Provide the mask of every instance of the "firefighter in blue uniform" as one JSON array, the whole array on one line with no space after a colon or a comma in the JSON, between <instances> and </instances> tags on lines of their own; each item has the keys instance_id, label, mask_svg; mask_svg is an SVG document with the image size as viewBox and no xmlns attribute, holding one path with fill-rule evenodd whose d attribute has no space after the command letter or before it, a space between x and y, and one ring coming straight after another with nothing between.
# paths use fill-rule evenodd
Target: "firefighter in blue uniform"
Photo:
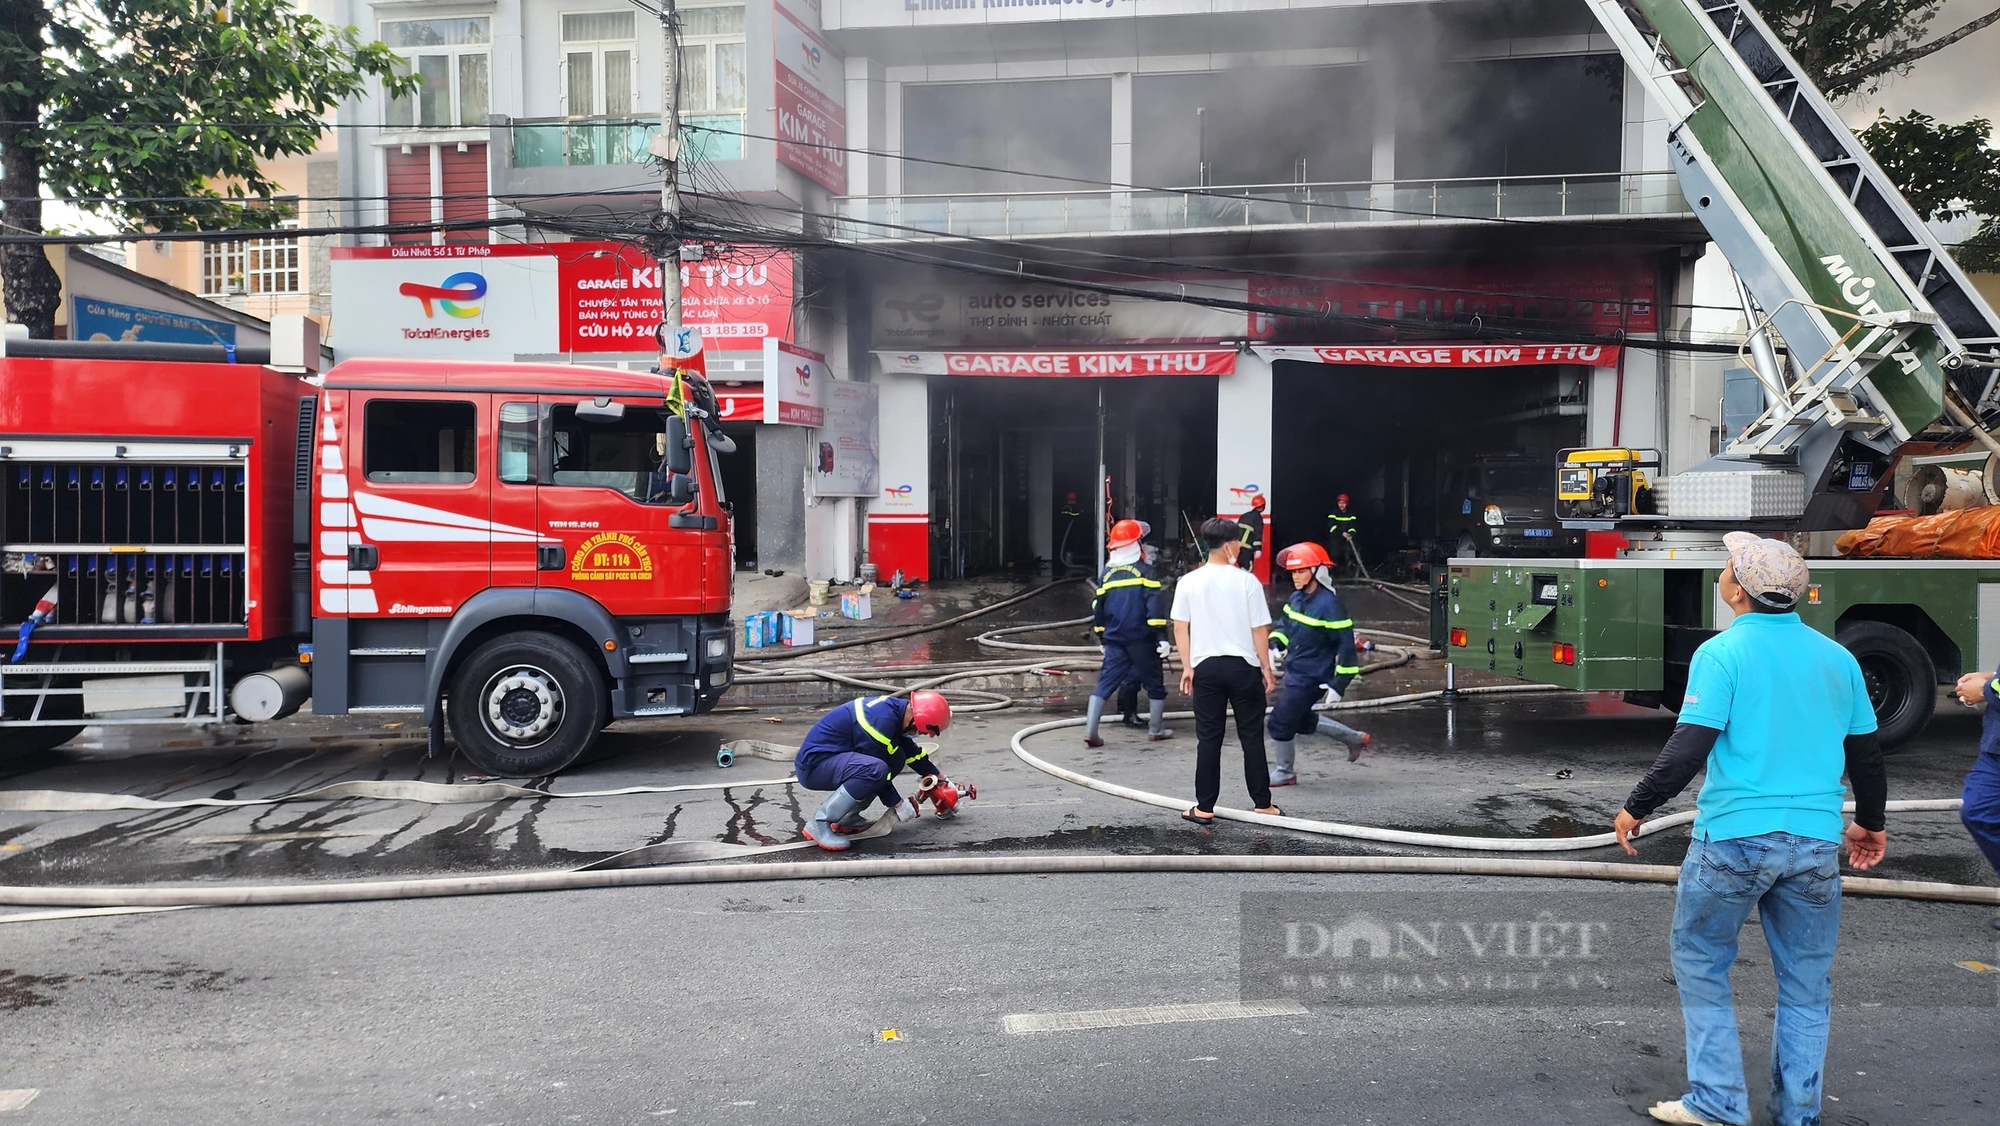
<instances>
[{"instance_id":1,"label":"firefighter in blue uniform","mask_svg":"<svg viewBox=\"0 0 2000 1126\"><path fill-rule=\"evenodd\" d=\"M1284 620L1270 635L1274 647L1283 649L1283 681L1268 717L1270 785L1295 785L1295 737L1309 733L1325 735L1347 744L1349 762L1357 760L1372 737L1312 711L1317 702L1338 699L1359 670L1351 620L1331 582L1331 558L1318 543L1306 542L1290 546L1278 554L1276 564L1291 574L1295 590L1283 611Z\"/></svg>"},{"instance_id":2,"label":"firefighter in blue uniform","mask_svg":"<svg viewBox=\"0 0 2000 1126\"><path fill-rule=\"evenodd\" d=\"M2000 684L2000 674L1975 672L1963 675L1956 684L1955 694L1963 704L1976 707L1983 700L1986 706L1981 733L1979 755L1964 784L1961 820L1996 874L2000 874L2000 691L1996 691L1996 684ZM1995 929L2000 929L2000 914L1991 921Z\"/></svg>"},{"instance_id":3,"label":"firefighter in blue uniform","mask_svg":"<svg viewBox=\"0 0 2000 1126\"><path fill-rule=\"evenodd\" d=\"M1162 585L1143 558L1141 523L1127 519L1114 524L1107 539L1107 566L1097 585L1093 606L1093 628L1103 647L1103 660L1088 707L1085 743L1092 748L1104 746L1098 730L1107 701L1126 684L1134 682L1149 696L1149 742L1171 738L1172 732L1163 725L1166 691L1161 663L1170 646L1165 636L1169 625L1161 597Z\"/></svg>"},{"instance_id":4,"label":"firefighter in blue uniform","mask_svg":"<svg viewBox=\"0 0 2000 1126\"><path fill-rule=\"evenodd\" d=\"M804 830L806 836L828 852L848 849L848 836L868 827L861 813L877 797L905 822L920 815L915 802L900 795L892 780L905 769L922 779L925 789L945 780L942 771L912 735L940 736L950 724L950 707L940 692L920 690L905 698L884 696L858 698L827 713L810 729L795 759L795 772L801 784L812 790L832 791Z\"/></svg>"}]
</instances>

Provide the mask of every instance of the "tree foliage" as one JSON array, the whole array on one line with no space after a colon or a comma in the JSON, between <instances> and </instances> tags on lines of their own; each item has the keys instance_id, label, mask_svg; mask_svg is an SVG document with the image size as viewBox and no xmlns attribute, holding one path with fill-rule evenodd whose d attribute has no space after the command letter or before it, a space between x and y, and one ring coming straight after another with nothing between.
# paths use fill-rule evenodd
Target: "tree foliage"
<instances>
[{"instance_id":1,"label":"tree foliage","mask_svg":"<svg viewBox=\"0 0 2000 1126\"><path fill-rule=\"evenodd\" d=\"M2000 207L2000 150L1990 145L1991 122L1976 118L1959 125L1942 124L1916 110L1897 118L1882 115L1859 135L1860 140L1921 216L1936 222L1949 222L1975 216L1981 220L1974 234L1953 251L1953 257L1966 270L1992 270L2000 267Z\"/></svg>"},{"instance_id":2,"label":"tree foliage","mask_svg":"<svg viewBox=\"0 0 2000 1126\"><path fill-rule=\"evenodd\" d=\"M1820 89L1832 99L1872 92L1889 76L1908 73L1916 62L2000 21L2000 6L1952 28L1933 31L1944 0L1754 0L1754 5ZM2000 152L1990 144L1991 123L1981 118L1957 125L1942 123L1918 110L1894 119L1882 115L1857 137L1921 216L1938 223L1980 216L1977 232L1952 252L1964 270L2000 270Z\"/></svg>"},{"instance_id":3,"label":"tree foliage","mask_svg":"<svg viewBox=\"0 0 2000 1126\"><path fill-rule=\"evenodd\" d=\"M1886 75L1907 74L1914 63L2000 20L2000 6L1957 27L1932 32L1943 0L1755 0L1752 5L1787 45L1792 54L1827 96L1835 99L1875 90Z\"/></svg>"},{"instance_id":4,"label":"tree foliage","mask_svg":"<svg viewBox=\"0 0 2000 1126\"><path fill-rule=\"evenodd\" d=\"M325 130L322 117L374 76L407 87L388 48L307 15L285 0L150 0L0 0L0 147L4 145L7 235L33 235L43 231L35 185L46 185L54 196L134 225L159 230L272 227L286 215L257 201L277 190L258 162L313 152ZM54 299L38 248L8 245L4 271L8 309L43 336L53 320Z\"/></svg>"}]
</instances>

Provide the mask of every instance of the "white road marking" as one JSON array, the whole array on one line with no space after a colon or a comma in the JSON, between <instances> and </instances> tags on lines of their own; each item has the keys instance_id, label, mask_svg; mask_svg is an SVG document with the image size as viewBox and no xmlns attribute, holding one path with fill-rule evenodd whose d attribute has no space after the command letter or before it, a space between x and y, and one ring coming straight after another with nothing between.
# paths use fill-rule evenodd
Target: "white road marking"
<instances>
[{"instance_id":1,"label":"white road marking","mask_svg":"<svg viewBox=\"0 0 2000 1126\"><path fill-rule=\"evenodd\" d=\"M1011 1034L1127 1027L1167 1023L1306 1015L1307 1009L1296 1000L1282 1000L1215 1002L1162 1005L1133 1008L1033 1014L1011 1014L1002 1017L1002 1031Z\"/></svg>"},{"instance_id":2,"label":"white road marking","mask_svg":"<svg viewBox=\"0 0 2000 1126\"><path fill-rule=\"evenodd\" d=\"M0 915L0 924L33 922L176 911L190 909L197 905L175 905L156 907L134 906L91 908L65 908ZM9 1109L1 1105L0 1109Z\"/></svg>"},{"instance_id":3,"label":"white road marking","mask_svg":"<svg viewBox=\"0 0 2000 1126\"><path fill-rule=\"evenodd\" d=\"M39 1093L37 1089L8 1089L0 1091L0 1112L4 1112L23 1109L31 1103Z\"/></svg>"}]
</instances>

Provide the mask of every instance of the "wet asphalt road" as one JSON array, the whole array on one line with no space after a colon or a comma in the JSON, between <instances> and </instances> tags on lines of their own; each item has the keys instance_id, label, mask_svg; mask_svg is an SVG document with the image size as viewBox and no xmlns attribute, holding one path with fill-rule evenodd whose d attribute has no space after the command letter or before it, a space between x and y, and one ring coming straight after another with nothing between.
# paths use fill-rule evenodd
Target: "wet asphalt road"
<instances>
[{"instance_id":1,"label":"wet asphalt road","mask_svg":"<svg viewBox=\"0 0 2000 1126\"><path fill-rule=\"evenodd\" d=\"M1134 876L754 884L346 906L215 910L0 926L0 1087L41 1093L0 1123L192 1120L219 1122L879 1121L1048 1121L1601 1122L1640 1121L1645 1104L1680 1094L1680 1024L1664 955L1670 888L1449 878ZM432 806L360 800L231 810L0 815L0 881L8 884L317 879L578 866L638 845L676 839L776 844L794 839L816 796L779 784L785 764L748 759L718 770L713 748L738 735L795 743L812 715L771 711L611 730L593 757L545 784L556 791L727 781L731 788L686 794ZM1377 749L1354 766L1327 746L1301 743L1302 786L1278 792L1288 812L1360 823L1476 835L1571 835L1602 829L1671 727L1671 718L1593 697L1548 696L1413 707L1369 716ZM1600 923L1618 941L1614 980L1584 993L1539 987L1313 999L1302 1014L1031 1034L1002 1032L1003 1016L1277 996L1268 979L1241 977L1269 943L1243 937L1246 896L1336 895L1395 922L1491 925L1497 918ZM2000 964L1987 912L1974 907L1849 900L1844 914L1828 1123L1991 1123L2000 1094L1991 1066L2000 978L1955 963ZM1377 847L1232 826L1202 831L1158 810L1081 790L1027 768L1006 751L1007 735L1043 715L1013 710L963 721L947 737L942 762L981 793L956 822L923 821L865 846L870 855L1024 852L1370 852ZM400 730L358 731L308 719L226 745L77 746L0 768L0 787L130 791L156 797L275 794L351 777L462 779ZM1154 745L1111 727L1108 747L1088 752L1072 730L1040 737L1037 754L1132 786L1186 793L1192 738ZM1886 876L1994 884L1951 813L1893 816ZM1892 797L1954 797L1976 740L1976 718L1953 707L1890 765ZM1754 1092L1767 1047L1768 958L1748 933L1738 983ZM1676 863L1686 836L1670 832L1643 843L1641 861ZM1223 804L1244 803L1227 771Z\"/></svg>"}]
</instances>

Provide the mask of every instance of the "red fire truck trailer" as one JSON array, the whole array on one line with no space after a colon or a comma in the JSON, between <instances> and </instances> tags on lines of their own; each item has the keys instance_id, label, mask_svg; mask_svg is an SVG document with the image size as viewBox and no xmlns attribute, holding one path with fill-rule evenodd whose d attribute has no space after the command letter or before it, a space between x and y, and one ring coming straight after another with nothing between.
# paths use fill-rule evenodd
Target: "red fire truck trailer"
<instances>
[{"instance_id":1,"label":"red fire truck trailer","mask_svg":"<svg viewBox=\"0 0 2000 1126\"><path fill-rule=\"evenodd\" d=\"M1 622L22 625L23 648L0 668L0 757L59 745L88 725L179 724L280 719L311 699L315 715L404 713L428 726L435 748L447 723L460 751L483 771L514 776L547 773L574 761L612 720L707 712L731 682L731 530L715 457L728 441L708 428L713 404L698 393L682 406L662 375L563 365L367 360L339 364L321 380L252 363L190 362L112 347L12 340L0 360Z\"/></svg>"}]
</instances>

